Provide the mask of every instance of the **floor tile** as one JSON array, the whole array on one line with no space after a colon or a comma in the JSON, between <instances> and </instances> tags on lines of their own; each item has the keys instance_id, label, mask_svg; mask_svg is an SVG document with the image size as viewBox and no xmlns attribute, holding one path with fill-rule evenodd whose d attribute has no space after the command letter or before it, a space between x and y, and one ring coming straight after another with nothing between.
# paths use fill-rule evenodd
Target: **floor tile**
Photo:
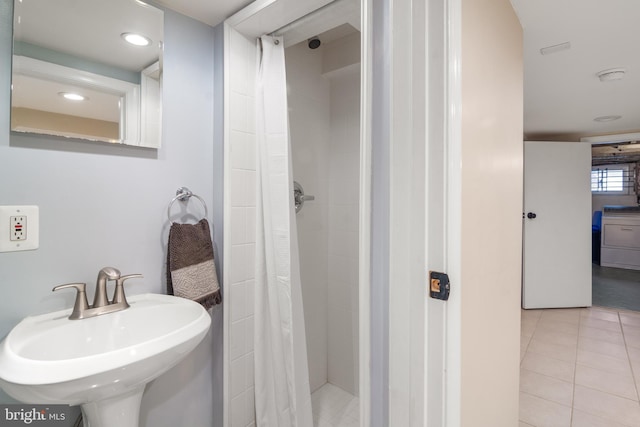
<instances>
[{"instance_id":1,"label":"floor tile","mask_svg":"<svg viewBox=\"0 0 640 427\"><path fill-rule=\"evenodd\" d=\"M636 360L632 359L631 361L630 359L631 368L637 384L640 388L640 360Z\"/></svg>"},{"instance_id":2,"label":"floor tile","mask_svg":"<svg viewBox=\"0 0 640 427\"><path fill-rule=\"evenodd\" d=\"M576 346L550 343L535 339L531 339L527 349L527 351L537 354L543 355L568 362L575 363L577 355L577 350Z\"/></svg>"},{"instance_id":3,"label":"floor tile","mask_svg":"<svg viewBox=\"0 0 640 427\"><path fill-rule=\"evenodd\" d=\"M624 332L640 333L640 326L636 325L622 324L622 328Z\"/></svg>"},{"instance_id":4,"label":"floor tile","mask_svg":"<svg viewBox=\"0 0 640 427\"><path fill-rule=\"evenodd\" d=\"M530 371L567 381L573 382L575 364L550 357L529 352L528 351L522 362L521 367Z\"/></svg>"},{"instance_id":5,"label":"floor tile","mask_svg":"<svg viewBox=\"0 0 640 427\"><path fill-rule=\"evenodd\" d=\"M552 320L568 322L578 324L580 320L580 313L579 309L549 309L543 311L540 317L540 321L545 321Z\"/></svg>"},{"instance_id":6,"label":"floor tile","mask_svg":"<svg viewBox=\"0 0 640 427\"><path fill-rule=\"evenodd\" d=\"M523 317L521 320L521 336L526 337L531 337L533 334L537 326L538 320L536 319L527 319Z\"/></svg>"},{"instance_id":7,"label":"floor tile","mask_svg":"<svg viewBox=\"0 0 640 427\"><path fill-rule=\"evenodd\" d=\"M600 391L577 385L576 384L574 394L574 408L581 410L589 414L630 426L640 426L640 404L636 401L630 400Z\"/></svg>"},{"instance_id":8,"label":"floor tile","mask_svg":"<svg viewBox=\"0 0 640 427\"><path fill-rule=\"evenodd\" d=\"M555 344L570 345L577 345L578 337L577 331L574 333L567 333L563 332L537 328L532 338L542 341Z\"/></svg>"},{"instance_id":9,"label":"floor tile","mask_svg":"<svg viewBox=\"0 0 640 427\"><path fill-rule=\"evenodd\" d=\"M542 318L537 322L536 326L536 330L545 330L557 332L561 332L569 334L576 334L579 328L579 324L577 323L558 320Z\"/></svg>"},{"instance_id":10,"label":"floor tile","mask_svg":"<svg viewBox=\"0 0 640 427\"><path fill-rule=\"evenodd\" d=\"M580 326L584 326L589 327L617 332L621 332L621 328L620 324L618 320L614 321L604 320L590 317L586 317L581 320Z\"/></svg>"},{"instance_id":11,"label":"floor tile","mask_svg":"<svg viewBox=\"0 0 640 427\"><path fill-rule=\"evenodd\" d=\"M520 395L521 402L519 427L571 426L576 427L640 427L640 405L638 393L640 389L640 311L595 306L589 308L522 311ZM608 275L617 280L628 275L628 270L612 269L597 269L593 271ZM635 277L624 279L632 285L640 281L640 272L635 272ZM594 277L594 290L597 284Z\"/></svg>"},{"instance_id":12,"label":"floor tile","mask_svg":"<svg viewBox=\"0 0 640 427\"><path fill-rule=\"evenodd\" d=\"M629 312L625 313L621 313L619 314L620 320L623 325L628 325L633 326L640 327L640 313L632 313Z\"/></svg>"},{"instance_id":13,"label":"floor tile","mask_svg":"<svg viewBox=\"0 0 640 427\"><path fill-rule=\"evenodd\" d=\"M343 407L336 411L330 421L336 426L344 424L350 424L354 421L358 422L359 416L359 400L353 397L352 397L350 401Z\"/></svg>"},{"instance_id":14,"label":"floor tile","mask_svg":"<svg viewBox=\"0 0 640 427\"><path fill-rule=\"evenodd\" d=\"M570 427L571 419L571 407L552 402L526 393L520 392L520 407L519 411L520 417L520 421L522 421L536 427Z\"/></svg>"},{"instance_id":15,"label":"floor tile","mask_svg":"<svg viewBox=\"0 0 640 427\"><path fill-rule=\"evenodd\" d=\"M577 358L577 363L617 374L631 376L631 370L629 362L625 360L623 361L613 357L592 352L580 349L578 349Z\"/></svg>"},{"instance_id":16,"label":"floor tile","mask_svg":"<svg viewBox=\"0 0 640 427\"><path fill-rule=\"evenodd\" d=\"M627 360L628 356L627 349L623 343L622 345L603 342L595 338L583 337L579 337L578 344L578 349L584 350L617 358L623 360Z\"/></svg>"},{"instance_id":17,"label":"floor tile","mask_svg":"<svg viewBox=\"0 0 640 427\"><path fill-rule=\"evenodd\" d=\"M535 321L539 320L544 310L534 309L530 309L526 310L524 309L522 310L521 311L521 315L522 319L535 320Z\"/></svg>"},{"instance_id":18,"label":"floor tile","mask_svg":"<svg viewBox=\"0 0 640 427\"><path fill-rule=\"evenodd\" d=\"M347 392L332 384L327 383L314 392L311 397L313 410L314 424L315 427L350 427L359 425L359 399Z\"/></svg>"},{"instance_id":19,"label":"floor tile","mask_svg":"<svg viewBox=\"0 0 640 427\"><path fill-rule=\"evenodd\" d=\"M573 392L573 383L554 378L524 369L522 369L520 376L520 391L551 401L559 403L568 406L572 406Z\"/></svg>"},{"instance_id":20,"label":"floor tile","mask_svg":"<svg viewBox=\"0 0 640 427\"><path fill-rule=\"evenodd\" d=\"M597 339L603 342L606 342L618 345L624 345L625 343L621 330L620 332L611 331L580 325L579 336Z\"/></svg>"},{"instance_id":21,"label":"floor tile","mask_svg":"<svg viewBox=\"0 0 640 427\"><path fill-rule=\"evenodd\" d=\"M597 319L615 322L619 322L619 318L617 312L595 308L585 310L581 314L582 319L587 318Z\"/></svg>"},{"instance_id":22,"label":"floor tile","mask_svg":"<svg viewBox=\"0 0 640 427\"><path fill-rule=\"evenodd\" d=\"M592 415L587 413L580 410L574 409L573 411L572 422L571 427L630 427L619 423Z\"/></svg>"},{"instance_id":23,"label":"floor tile","mask_svg":"<svg viewBox=\"0 0 640 427\"><path fill-rule=\"evenodd\" d=\"M521 363L526 354L528 346L528 343L522 343L521 341L520 350L520 361Z\"/></svg>"},{"instance_id":24,"label":"floor tile","mask_svg":"<svg viewBox=\"0 0 640 427\"><path fill-rule=\"evenodd\" d=\"M631 347L627 347L627 352L628 356L631 361L640 361L640 348Z\"/></svg>"},{"instance_id":25,"label":"floor tile","mask_svg":"<svg viewBox=\"0 0 640 427\"><path fill-rule=\"evenodd\" d=\"M624 325L623 327L624 339L628 347L640 348L640 327Z\"/></svg>"},{"instance_id":26,"label":"floor tile","mask_svg":"<svg viewBox=\"0 0 640 427\"><path fill-rule=\"evenodd\" d=\"M619 375L582 365L576 365L575 383L587 387L609 393L632 400L638 400L634 379L627 375Z\"/></svg>"}]
</instances>

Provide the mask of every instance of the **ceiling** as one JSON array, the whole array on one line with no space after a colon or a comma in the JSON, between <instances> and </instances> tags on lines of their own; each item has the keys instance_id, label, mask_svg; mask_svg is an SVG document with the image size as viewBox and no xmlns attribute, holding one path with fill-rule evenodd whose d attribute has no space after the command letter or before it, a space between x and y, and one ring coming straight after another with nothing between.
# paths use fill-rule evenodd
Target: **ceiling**
<instances>
[{"instance_id":1,"label":"ceiling","mask_svg":"<svg viewBox=\"0 0 640 427\"><path fill-rule=\"evenodd\" d=\"M629 132L640 130L640 55L638 49L640 42L636 27L640 13L640 2L625 0L511 0L524 30L524 129L526 139L558 139L577 140L583 136ZM627 69L625 78L617 81L601 82L596 74L601 71L620 67ZM545 55L540 54L541 48L557 45L568 41L572 48ZM595 117L621 115L619 120L604 122L593 121Z\"/></svg>"},{"instance_id":2,"label":"ceiling","mask_svg":"<svg viewBox=\"0 0 640 427\"><path fill-rule=\"evenodd\" d=\"M214 26L220 23L254 1L252 0L156 0L155 2L168 8L212 26Z\"/></svg>"},{"instance_id":3,"label":"ceiling","mask_svg":"<svg viewBox=\"0 0 640 427\"><path fill-rule=\"evenodd\" d=\"M163 39L163 11L133 0L110 0L106 2L102 0L28 0L15 3L14 30L14 41L26 43L55 52L66 54L123 69L138 72L158 60ZM152 42L151 46L137 47L125 43L120 35L127 32L138 32L150 38Z\"/></svg>"},{"instance_id":4,"label":"ceiling","mask_svg":"<svg viewBox=\"0 0 640 427\"><path fill-rule=\"evenodd\" d=\"M637 20L640 15L640 2L624 0L511 0L524 29L524 66L525 70L524 105L524 130L526 139L547 139L551 138L577 140L583 136L640 131L640 102L636 99L640 89L640 55L638 51L640 37L636 31ZM163 5L211 25L215 25L250 3L250 0L158 0ZM620 67L626 69L625 79L601 83L596 74L600 71ZM570 49L546 55L540 53L541 48L557 45L570 42ZM595 117L621 115L619 120L607 122L596 122Z\"/></svg>"},{"instance_id":5,"label":"ceiling","mask_svg":"<svg viewBox=\"0 0 640 427\"><path fill-rule=\"evenodd\" d=\"M640 104L636 99L640 89L640 55L638 51L640 39L635 30L640 11L640 2L625 0L511 0L524 30L524 127L525 139L556 139L577 140L583 136L640 131ZM160 4L211 25L216 25L253 1L249 0L156 0ZM627 71L623 80L601 82L596 75L599 71L622 67ZM542 56L539 49L569 42L571 48ZM593 119L602 116L622 116L618 121L598 122ZM269 4L273 0L257 0ZM41 13L42 18L50 13Z\"/></svg>"}]
</instances>

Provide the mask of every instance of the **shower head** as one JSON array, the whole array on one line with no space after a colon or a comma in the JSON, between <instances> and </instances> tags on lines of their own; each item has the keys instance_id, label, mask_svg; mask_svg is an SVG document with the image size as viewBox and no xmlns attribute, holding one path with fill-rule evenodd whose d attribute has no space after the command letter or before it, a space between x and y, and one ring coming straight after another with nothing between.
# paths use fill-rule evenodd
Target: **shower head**
<instances>
[{"instance_id":1,"label":"shower head","mask_svg":"<svg viewBox=\"0 0 640 427\"><path fill-rule=\"evenodd\" d=\"M320 39L316 36L313 37L309 39L308 40L308 47L311 49L317 49L319 46L320 48L321 43Z\"/></svg>"}]
</instances>

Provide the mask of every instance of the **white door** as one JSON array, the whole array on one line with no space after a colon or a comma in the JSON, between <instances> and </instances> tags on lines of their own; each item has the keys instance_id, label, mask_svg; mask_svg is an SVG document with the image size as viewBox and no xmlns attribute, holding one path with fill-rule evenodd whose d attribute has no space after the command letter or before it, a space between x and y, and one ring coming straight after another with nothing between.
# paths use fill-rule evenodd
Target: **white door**
<instances>
[{"instance_id":1,"label":"white door","mask_svg":"<svg viewBox=\"0 0 640 427\"><path fill-rule=\"evenodd\" d=\"M591 255L591 191L590 187L591 155L591 144L572 142L528 142L524 143L524 162L523 275L523 309L542 308L579 307L592 306Z\"/></svg>"}]
</instances>

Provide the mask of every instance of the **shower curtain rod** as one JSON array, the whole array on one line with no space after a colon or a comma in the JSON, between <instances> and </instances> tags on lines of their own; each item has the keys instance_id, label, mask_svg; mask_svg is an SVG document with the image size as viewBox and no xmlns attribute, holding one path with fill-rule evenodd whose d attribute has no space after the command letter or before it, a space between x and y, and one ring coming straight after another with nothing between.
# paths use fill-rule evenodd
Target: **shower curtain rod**
<instances>
[{"instance_id":1,"label":"shower curtain rod","mask_svg":"<svg viewBox=\"0 0 640 427\"><path fill-rule=\"evenodd\" d=\"M351 0L336 0L324 5L293 21L277 29L269 34L269 36L282 36L287 32L304 24L309 21L313 19L319 14L329 9L334 7L339 4Z\"/></svg>"}]
</instances>

